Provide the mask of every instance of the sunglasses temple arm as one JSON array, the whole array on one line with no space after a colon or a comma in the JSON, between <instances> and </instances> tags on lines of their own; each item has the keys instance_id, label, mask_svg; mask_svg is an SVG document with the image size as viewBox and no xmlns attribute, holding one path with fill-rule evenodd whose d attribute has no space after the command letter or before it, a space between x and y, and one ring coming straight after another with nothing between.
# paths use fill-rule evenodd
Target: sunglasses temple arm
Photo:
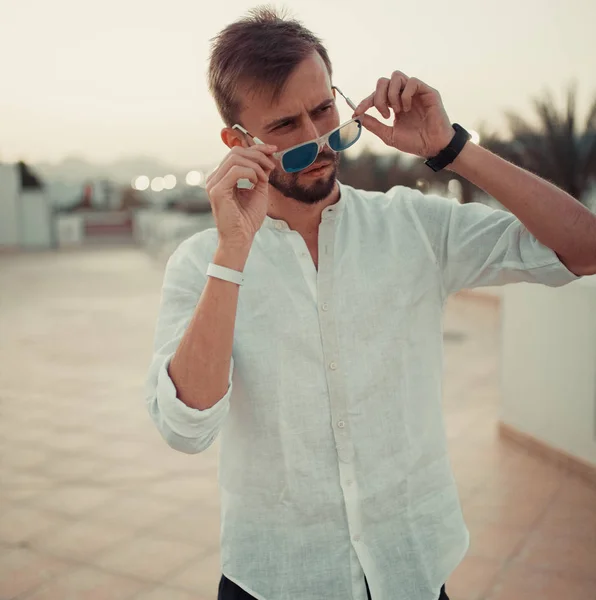
<instances>
[{"instance_id":1,"label":"sunglasses temple arm","mask_svg":"<svg viewBox=\"0 0 596 600\"><path fill-rule=\"evenodd\" d=\"M352 100L341 91L337 86L333 86L333 90L334 88L346 101L350 107L351 109L355 111L357 107Z\"/></svg>"},{"instance_id":2,"label":"sunglasses temple arm","mask_svg":"<svg viewBox=\"0 0 596 600\"><path fill-rule=\"evenodd\" d=\"M354 103L350 98L346 96L345 98L347 102L351 109L355 111L357 107Z\"/></svg>"}]
</instances>

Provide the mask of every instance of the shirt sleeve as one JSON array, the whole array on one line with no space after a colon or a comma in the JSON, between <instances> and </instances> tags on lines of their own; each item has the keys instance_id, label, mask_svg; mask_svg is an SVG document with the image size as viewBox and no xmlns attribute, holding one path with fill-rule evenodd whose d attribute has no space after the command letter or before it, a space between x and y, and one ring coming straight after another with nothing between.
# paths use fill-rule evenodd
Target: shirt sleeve
<instances>
[{"instance_id":1,"label":"shirt sleeve","mask_svg":"<svg viewBox=\"0 0 596 600\"><path fill-rule=\"evenodd\" d=\"M446 295L468 288L487 286L499 286L509 283L523 282L538 283L553 287L562 286L579 278L562 263L555 252L537 240L514 215L506 211L494 209L479 203L461 204L454 200L413 191L407 201L413 217L435 256L443 275L443 282Z\"/></svg>"},{"instance_id":2,"label":"shirt sleeve","mask_svg":"<svg viewBox=\"0 0 596 600\"><path fill-rule=\"evenodd\" d=\"M214 441L222 427L229 410L229 402L232 390L233 359L231 363L228 388L225 395L209 409L200 410L189 407L178 398L176 389L168 371L170 362L191 319L206 282L206 264L203 265L196 251L196 240L192 238L183 243L169 259L165 272L162 290L161 301L155 334L153 354L146 385L146 400L149 413L162 436L171 447L182 452L193 454L207 449Z\"/></svg>"}]
</instances>

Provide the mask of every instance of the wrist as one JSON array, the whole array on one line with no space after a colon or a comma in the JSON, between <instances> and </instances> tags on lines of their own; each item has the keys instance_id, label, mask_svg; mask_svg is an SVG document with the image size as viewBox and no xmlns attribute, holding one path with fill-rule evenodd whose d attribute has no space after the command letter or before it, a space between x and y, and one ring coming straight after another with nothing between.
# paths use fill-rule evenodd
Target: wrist
<instances>
[{"instance_id":1,"label":"wrist","mask_svg":"<svg viewBox=\"0 0 596 600\"><path fill-rule=\"evenodd\" d=\"M451 142L455 134L454 130L450 125L447 129L446 127L443 132L436 138L436 142L431 146L430 145L428 150L422 158L428 159L434 157L447 147Z\"/></svg>"},{"instance_id":2,"label":"wrist","mask_svg":"<svg viewBox=\"0 0 596 600\"><path fill-rule=\"evenodd\" d=\"M251 245L233 245L220 242L213 257L213 263L217 265L241 272L243 271L250 252Z\"/></svg>"},{"instance_id":3,"label":"wrist","mask_svg":"<svg viewBox=\"0 0 596 600\"><path fill-rule=\"evenodd\" d=\"M425 161L425 164L435 172L441 171L453 163L471 138L470 134L460 125L455 122L452 126L453 133L450 142L437 153ZM444 139L440 138L441 144Z\"/></svg>"},{"instance_id":4,"label":"wrist","mask_svg":"<svg viewBox=\"0 0 596 600\"><path fill-rule=\"evenodd\" d=\"M445 169L460 175L466 178L467 166L473 162L475 156L483 150L478 145L468 141L453 162L448 165Z\"/></svg>"}]
</instances>

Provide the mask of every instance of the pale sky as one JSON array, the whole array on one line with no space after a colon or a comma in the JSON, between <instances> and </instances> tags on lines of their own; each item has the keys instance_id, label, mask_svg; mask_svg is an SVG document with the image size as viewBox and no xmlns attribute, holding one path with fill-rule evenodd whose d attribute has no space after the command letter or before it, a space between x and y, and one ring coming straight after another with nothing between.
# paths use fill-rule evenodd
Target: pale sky
<instances>
[{"instance_id":1,"label":"pale sky","mask_svg":"<svg viewBox=\"0 0 596 600\"><path fill-rule=\"evenodd\" d=\"M216 163L226 151L219 137L221 121L206 87L205 77L210 37L258 3L241 0L101 0L0 0L0 160L55 161L71 155L100 162L138 155L153 156L176 167ZM451 119L473 129L485 121L493 130L503 126L503 112L509 108L530 115L532 98L548 87L559 93L574 78L578 83L582 111L596 94L596 0L426 0L417 2L394 0L296 0L273 4L286 7L326 42L335 69L334 82L357 103L372 91L378 77L390 75L395 68L424 80L440 91Z\"/></svg>"}]
</instances>

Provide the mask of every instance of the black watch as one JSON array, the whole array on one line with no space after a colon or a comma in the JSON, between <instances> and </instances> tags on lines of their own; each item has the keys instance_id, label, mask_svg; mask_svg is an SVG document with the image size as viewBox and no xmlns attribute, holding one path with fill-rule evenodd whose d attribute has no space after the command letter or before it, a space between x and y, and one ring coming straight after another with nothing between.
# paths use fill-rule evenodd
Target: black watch
<instances>
[{"instance_id":1,"label":"black watch","mask_svg":"<svg viewBox=\"0 0 596 600\"><path fill-rule=\"evenodd\" d=\"M455 122L452 126L455 131L455 133L449 144L440 152L437 155L426 160L425 164L430 167L433 171L438 172L454 161L461 151L466 143L472 136L461 126Z\"/></svg>"}]
</instances>

